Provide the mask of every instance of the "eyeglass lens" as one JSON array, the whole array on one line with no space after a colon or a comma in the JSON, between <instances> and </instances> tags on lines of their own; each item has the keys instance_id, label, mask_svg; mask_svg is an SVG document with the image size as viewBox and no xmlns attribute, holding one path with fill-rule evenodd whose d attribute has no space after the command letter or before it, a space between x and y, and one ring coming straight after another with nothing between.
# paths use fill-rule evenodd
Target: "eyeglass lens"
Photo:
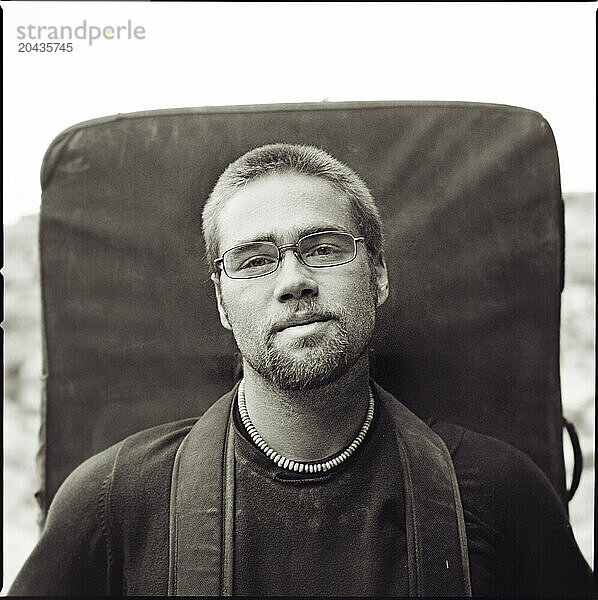
<instances>
[{"instance_id":1,"label":"eyeglass lens","mask_svg":"<svg viewBox=\"0 0 598 600\"><path fill-rule=\"evenodd\" d=\"M323 267L339 265L354 259L356 248L353 236L342 232L325 232L308 235L298 241L298 252L305 264L312 267ZM252 242L230 249L223 254L224 268L229 276L235 278L248 278L262 276L273 272L277 269L279 262L279 254L277 246L271 242Z\"/></svg>"}]
</instances>

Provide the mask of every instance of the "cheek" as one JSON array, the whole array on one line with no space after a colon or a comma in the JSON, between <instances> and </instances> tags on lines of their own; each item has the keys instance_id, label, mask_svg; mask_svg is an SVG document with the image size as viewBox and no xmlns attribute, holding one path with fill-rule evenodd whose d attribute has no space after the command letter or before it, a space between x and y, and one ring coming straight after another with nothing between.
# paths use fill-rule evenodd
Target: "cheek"
<instances>
[{"instance_id":1,"label":"cheek","mask_svg":"<svg viewBox=\"0 0 598 600\"><path fill-rule=\"evenodd\" d=\"M377 302L377 280L372 277L370 269L366 268L349 273L338 281L334 288L329 288L329 293L320 299L322 304L338 311L344 315L345 326L355 335L359 332L363 335L367 336L371 335L375 322Z\"/></svg>"},{"instance_id":2,"label":"cheek","mask_svg":"<svg viewBox=\"0 0 598 600\"><path fill-rule=\"evenodd\" d=\"M348 305L355 304L362 306L368 306L371 304L375 309L377 305L377 300L378 282L375 270L367 264L353 270L349 275L344 285L342 286L345 291L343 295L346 299Z\"/></svg>"},{"instance_id":3,"label":"cheek","mask_svg":"<svg viewBox=\"0 0 598 600\"><path fill-rule=\"evenodd\" d=\"M264 305L265 291L258 290L256 286L238 285L240 286L221 286L221 304L233 328L240 323L245 327L255 324L257 326L260 321L264 319L265 310Z\"/></svg>"}]
</instances>

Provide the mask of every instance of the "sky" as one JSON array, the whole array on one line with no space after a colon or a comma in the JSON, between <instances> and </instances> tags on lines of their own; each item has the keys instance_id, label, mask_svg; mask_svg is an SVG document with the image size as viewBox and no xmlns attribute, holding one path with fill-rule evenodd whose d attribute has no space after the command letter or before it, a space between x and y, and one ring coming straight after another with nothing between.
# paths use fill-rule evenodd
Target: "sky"
<instances>
[{"instance_id":1,"label":"sky","mask_svg":"<svg viewBox=\"0 0 598 600\"><path fill-rule=\"evenodd\" d=\"M541 112L553 129L559 151L563 192L595 191L595 89L595 3L370 3L348 2L273 3L31 2L0 2L3 10L4 80L4 222L8 224L40 209L39 171L45 150L63 129L85 120L125 112L167 108L290 102L381 100L427 100L487 102L520 106ZM19 52L19 46L49 41L50 27L78 27L82 39L72 39L72 52ZM89 40L92 26L100 33L99 39Z\"/></svg>"}]
</instances>

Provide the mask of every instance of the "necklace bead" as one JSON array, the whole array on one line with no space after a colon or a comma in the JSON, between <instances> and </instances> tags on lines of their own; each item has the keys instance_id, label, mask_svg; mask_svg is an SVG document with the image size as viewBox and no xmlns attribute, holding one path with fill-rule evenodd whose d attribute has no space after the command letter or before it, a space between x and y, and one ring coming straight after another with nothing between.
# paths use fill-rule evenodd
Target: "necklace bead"
<instances>
[{"instance_id":1,"label":"necklace bead","mask_svg":"<svg viewBox=\"0 0 598 600\"><path fill-rule=\"evenodd\" d=\"M283 456L270 447L260 435L250 419L245 400L245 387L244 380L241 380L238 390L238 406L242 424L253 442L260 451L279 467L293 472L304 473L317 473L326 472L337 467L348 459L362 443L370 427L374 413L374 397L370 388L369 392L369 403L366 416L358 434L348 447L331 459L325 461L305 463L293 460Z\"/></svg>"}]
</instances>

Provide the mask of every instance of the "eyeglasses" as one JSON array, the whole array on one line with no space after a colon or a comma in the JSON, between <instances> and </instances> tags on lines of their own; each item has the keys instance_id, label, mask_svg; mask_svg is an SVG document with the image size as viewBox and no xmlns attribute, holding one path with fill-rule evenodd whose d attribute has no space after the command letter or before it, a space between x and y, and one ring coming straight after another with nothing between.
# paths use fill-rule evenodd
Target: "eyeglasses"
<instances>
[{"instance_id":1,"label":"eyeglasses","mask_svg":"<svg viewBox=\"0 0 598 600\"><path fill-rule=\"evenodd\" d=\"M225 251L220 258L214 259L214 265L221 268L230 279L245 279L261 277L275 272L279 266L284 252L293 248L294 255L305 265L314 268L321 268L337 266L350 262L355 259L357 252L357 242L364 242L365 237L354 237L352 234L338 231L325 231L303 236L295 243L278 246L272 242L264 241L251 242L238 245Z\"/></svg>"}]
</instances>

